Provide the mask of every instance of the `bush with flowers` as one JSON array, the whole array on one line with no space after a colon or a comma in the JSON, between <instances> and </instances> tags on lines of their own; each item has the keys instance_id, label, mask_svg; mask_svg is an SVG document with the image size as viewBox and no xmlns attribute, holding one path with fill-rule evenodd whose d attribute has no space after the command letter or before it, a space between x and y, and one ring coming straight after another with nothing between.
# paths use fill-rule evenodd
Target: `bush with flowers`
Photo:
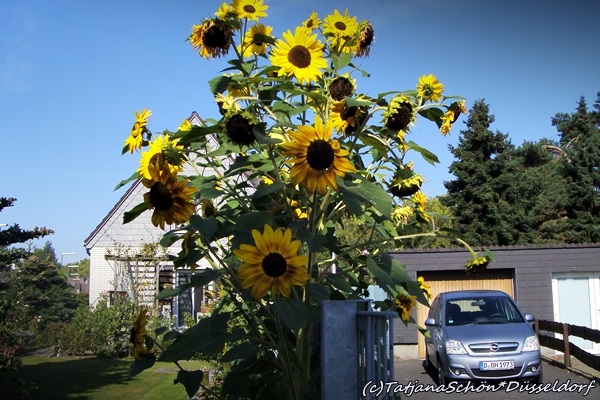
<instances>
[{"instance_id":1,"label":"bush with flowers","mask_svg":"<svg viewBox=\"0 0 600 400\"><path fill-rule=\"evenodd\" d=\"M149 209L154 226L171 228L163 237L161 245L182 247L174 262L175 268L189 268L196 271L187 287L166 289L158 297L176 296L182 290L219 281L221 295L210 315L182 333L172 332L173 344L159 349L144 325L145 312L140 313L131 335L136 357L131 370L135 374L157 361L177 362L199 354L218 357L229 365L219 394L202 386L203 372L181 370L177 377L191 397L200 388L204 397L237 398L319 398L319 363L316 336L321 301L358 299L372 281L385 290L390 298L377 304L382 309L395 309L405 323L413 322L410 311L418 302L428 304L429 289L423 279L412 280L403 266L382 248L401 245L406 221L411 219L430 228L420 235L438 235L426 210L426 197L420 190L424 179L414 170L410 155L416 153L432 164L438 161L435 155L408 138L417 117L430 120L444 136L466 107L462 97L444 95L444 86L433 74L416 77L412 89L393 89L374 97L361 93L357 78L369 77L353 60L369 56L375 35L371 22L335 10L322 19L314 12L298 26L275 38L271 27L263 23L269 7L261 0L233 0L193 27L188 41L201 56L211 61L229 55L223 74L208 82L222 117L194 127L185 120L176 133L154 137L147 126L152 111L140 110L122 153L142 150L140 168L132 178L140 178L147 189L143 202L125 214L125 223ZM335 234L351 220L360 220L362 234L342 243ZM196 269L201 258L210 264L210 268Z\"/></svg>"}]
</instances>

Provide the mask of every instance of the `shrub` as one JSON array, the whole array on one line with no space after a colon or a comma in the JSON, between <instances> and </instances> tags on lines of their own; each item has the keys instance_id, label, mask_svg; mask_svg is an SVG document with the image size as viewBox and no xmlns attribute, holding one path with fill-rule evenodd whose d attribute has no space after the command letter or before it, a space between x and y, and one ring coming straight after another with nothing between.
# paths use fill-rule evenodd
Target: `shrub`
<instances>
[{"instance_id":1,"label":"shrub","mask_svg":"<svg viewBox=\"0 0 600 400\"><path fill-rule=\"evenodd\" d=\"M83 304L77 309L73 318L66 329L60 340L60 347L61 353L69 355L81 355L92 354L102 356L123 357L128 355L130 350L129 341L129 333L132 321L134 322L138 307L131 301L121 301L114 305L109 306L107 298L102 298L94 308Z\"/></svg>"}]
</instances>

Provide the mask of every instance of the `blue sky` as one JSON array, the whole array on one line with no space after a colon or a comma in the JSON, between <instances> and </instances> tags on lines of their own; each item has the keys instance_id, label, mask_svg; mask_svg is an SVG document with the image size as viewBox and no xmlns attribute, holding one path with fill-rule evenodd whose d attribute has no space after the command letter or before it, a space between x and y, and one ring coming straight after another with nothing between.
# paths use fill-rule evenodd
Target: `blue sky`
<instances>
[{"instance_id":1,"label":"blue sky","mask_svg":"<svg viewBox=\"0 0 600 400\"><path fill-rule=\"evenodd\" d=\"M0 223L17 223L27 229L42 225L55 230L55 234L33 244L40 246L49 239L58 254L75 251L76 255L64 255L65 264L87 257L82 243L125 191L112 189L138 167L138 156L119 154L134 118L134 111L146 107L154 111L149 126L152 131L174 130L194 110L204 117L218 116L206 81L219 74L226 61L208 61L198 56L186 40L193 25L212 15L221 1L104 0L100 1L52 0L0 0L0 196L18 198L15 206L0 212ZM509 134L513 143L558 137L549 120L556 112L572 112L582 94L591 106L600 90L600 48L597 31L600 3L593 0L488 0L398 0L351 1L271 0L265 22L273 26L275 36L301 23L314 9L322 18L336 9L348 8L351 15L372 21L376 38L369 58L361 60L361 68L371 73L371 78L358 80L358 90L373 95L390 90L413 89L419 75L435 73L446 88L445 94L465 96L469 107L476 99L485 98L497 120L491 128ZM446 172L453 159L446 146L456 144L464 117L446 139L439 135L434 125L421 121L409 138L437 154L441 161L435 168L416 160L417 170L428 180L423 189L428 196L444 193L443 182L454 178Z\"/></svg>"}]
</instances>

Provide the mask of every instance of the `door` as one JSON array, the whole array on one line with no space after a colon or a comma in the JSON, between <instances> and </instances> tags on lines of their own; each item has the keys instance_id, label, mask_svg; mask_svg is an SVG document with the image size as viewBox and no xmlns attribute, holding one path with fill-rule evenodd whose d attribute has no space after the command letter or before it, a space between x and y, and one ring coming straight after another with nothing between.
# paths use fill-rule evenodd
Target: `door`
<instances>
[{"instance_id":1,"label":"door","mask_svg":"<svg viewBox=\"0 0 600 400\"><path fill-rule=\"evenodd\" d=\"M558 322L598 329L599 316L600 310L600 274L596 273L576 273L578 274L559 275L555 275L553 279L553 289L554 319ZM576 345L582 349L594 354L600 353L600 345L596 343L573 336L569 338L570 342Z\"/></svg>"},{"instance_id":2,"label":"door","mask_svg":"<svg viewBox=\"0 0 600 400\"><path fill-rule=\"evenodd\" d=\"M459 290L501 290L514 297L513 269L489 269L474 275L466 275L464 270L448 271L434 271L418 273L418 276L423 276L425 280L426 284L430 285L433 298L438 294L443 292ZM419 303L417 309L417 324L424 327L424 321L428 313L429 309L425 306ZM425 343L423 335L419 333L418 338L418 356L423 359L425 355Z\"/></svg>"}]
</instances>

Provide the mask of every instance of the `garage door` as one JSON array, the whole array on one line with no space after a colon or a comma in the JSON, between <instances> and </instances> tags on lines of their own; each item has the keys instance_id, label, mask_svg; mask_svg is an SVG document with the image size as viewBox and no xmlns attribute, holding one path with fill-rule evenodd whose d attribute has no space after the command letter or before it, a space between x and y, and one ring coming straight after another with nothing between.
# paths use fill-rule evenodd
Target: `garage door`
<instances>
[{"instance_id":1,"label":"garage door","mask_svg":"<svg viewBox=\"0 0 600 400\"><path fill-rule=\"evenodd\" d=\"M505 292L514 297L513 269L494 269L483 271L476 275L466 275L463 270L453 271L438 271L418 273L418 276L423 276L426 282L431 288L433 299L437 294L448 291L463 290L500 290ZM417 310L417 322L420 326L424 326L424 322L428 313L428 308L419 303ZM418 353L420 358L424 358L425 354L424 339L423 335L418 334Z\"/></svg>"}]
</instances>

